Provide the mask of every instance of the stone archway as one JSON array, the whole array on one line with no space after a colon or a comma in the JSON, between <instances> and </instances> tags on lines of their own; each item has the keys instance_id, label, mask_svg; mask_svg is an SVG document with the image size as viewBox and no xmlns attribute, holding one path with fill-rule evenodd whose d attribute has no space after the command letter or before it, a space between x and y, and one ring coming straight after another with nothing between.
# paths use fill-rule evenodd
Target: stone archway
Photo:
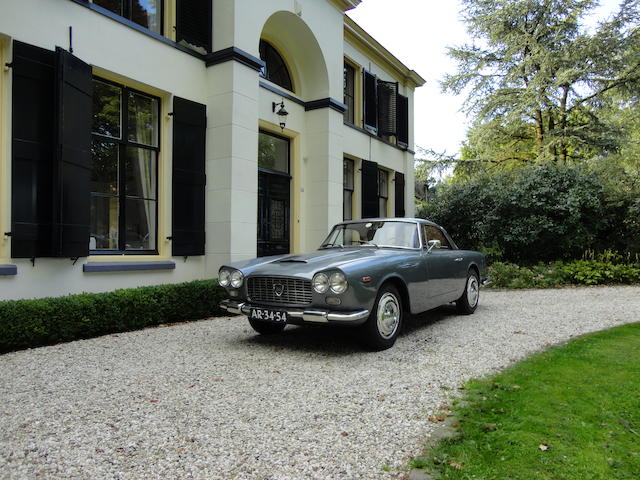
<instances>
[{"instance_id":1,"label":"stone archway","mask_svg":"<svg viewBox=\"0 0 640 480\"><path fill-rule=\"evenodd\" d=\"M278 11L270 16L265 23L260 36L274 45L284 57L294 79L296 94L306 101L329 97L329 78L325 58L314 34L305 22L299 16L287 11Z\"/></svg>"}]
</instances>

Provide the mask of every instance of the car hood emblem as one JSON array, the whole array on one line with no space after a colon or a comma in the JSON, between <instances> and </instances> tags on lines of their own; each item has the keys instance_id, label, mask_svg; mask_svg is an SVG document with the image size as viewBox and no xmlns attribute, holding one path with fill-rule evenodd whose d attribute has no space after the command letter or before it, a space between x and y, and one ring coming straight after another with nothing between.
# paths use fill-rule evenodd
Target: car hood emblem
<instances>
[{"instance_id":1,"label":"car hood emblem","mask_svg":"<svg viewBox=\"0 0 640 480\"><path fill-rule=\"evenodd\" d=\"M273 289L274 293L277 297L281 297L284 292L285 288L283 284L279 283L275 283L274 285L273 283Z\"/></svg>"}]
</instances>

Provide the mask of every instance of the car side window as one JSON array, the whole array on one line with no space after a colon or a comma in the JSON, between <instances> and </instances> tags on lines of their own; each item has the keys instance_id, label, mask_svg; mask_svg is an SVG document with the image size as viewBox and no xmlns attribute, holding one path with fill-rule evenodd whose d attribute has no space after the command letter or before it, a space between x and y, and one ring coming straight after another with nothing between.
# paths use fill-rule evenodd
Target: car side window
<instances>
[{"instance_id":1,"label":"car side window","mask_svg":"<svg viewBox=\"0 0 640 480\"><path fill-rule=\"evenodd\" d=\"M451 246L446 237L440 229L434 226L430 225L423 225L423 236L427 242L430 240L438 240L441 242L440 249L451 249Z\"/></svg>"}]
</instances>

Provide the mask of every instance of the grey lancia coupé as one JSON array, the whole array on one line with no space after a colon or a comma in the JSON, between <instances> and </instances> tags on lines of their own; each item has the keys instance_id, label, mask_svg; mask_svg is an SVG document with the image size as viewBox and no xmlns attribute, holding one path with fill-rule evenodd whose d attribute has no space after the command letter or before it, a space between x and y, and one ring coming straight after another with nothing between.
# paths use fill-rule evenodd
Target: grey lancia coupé
<instances>
[{"instance_id":1,"label":"grey lancia coup\u00e9","mask_svg":"<svg viewBox=\"0 0 640 480\"><path fill-rule=\"evenodd\" d=\"M246 314L253 329L262 334L280 333L287 324L299 325L323 323L359 327L364 341L370 349L379 350L391 347L397 339L405 315L418 313L455 301L459 313L472 314L478 305L480 285L487 282L485 257L481 253L459 249L444 229L430 221L405 218L381 218L342 222L336 225L318 250L308 254L265 257L223 265L219 271L219 284L226 288L229 297L220 304L230 313Z\"/></svg>"}]
</instances>

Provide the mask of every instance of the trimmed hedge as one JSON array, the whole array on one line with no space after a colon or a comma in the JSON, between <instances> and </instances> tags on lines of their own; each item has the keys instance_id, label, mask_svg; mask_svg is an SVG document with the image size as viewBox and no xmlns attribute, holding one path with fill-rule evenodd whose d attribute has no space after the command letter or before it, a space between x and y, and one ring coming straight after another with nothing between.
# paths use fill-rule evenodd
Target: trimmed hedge
<instances>
[{"instance_id":1,"label":"trimmed hedge","mask_svg":"<svg viewBox=\"0 0 640 480\"><path fill-rule=\"evenodd\" d=\"M132 330L165 323L199 319L225 313L217 306L225 296L225 291L213 280L201 280L184 283L123 289L105 293L87 293L54 298L0 301L0 353L18 349L48 345L117 332Z\"/></svg>"},{"instance_id":2,"label":"trimmed hedge","mask_svg":"<svg viewBox=\"0 0 640 480\"><path fill-rule=\"evenodd\" d=\"M567 262L558 261L526 267L508 263L496 262L490 265L488 273L492 280L490 287L499 288L548 288L572 285L636 284L640 283L640 264L625 264L593 259L595 260L578 260Z\"/></svg>"}]
</instances>

